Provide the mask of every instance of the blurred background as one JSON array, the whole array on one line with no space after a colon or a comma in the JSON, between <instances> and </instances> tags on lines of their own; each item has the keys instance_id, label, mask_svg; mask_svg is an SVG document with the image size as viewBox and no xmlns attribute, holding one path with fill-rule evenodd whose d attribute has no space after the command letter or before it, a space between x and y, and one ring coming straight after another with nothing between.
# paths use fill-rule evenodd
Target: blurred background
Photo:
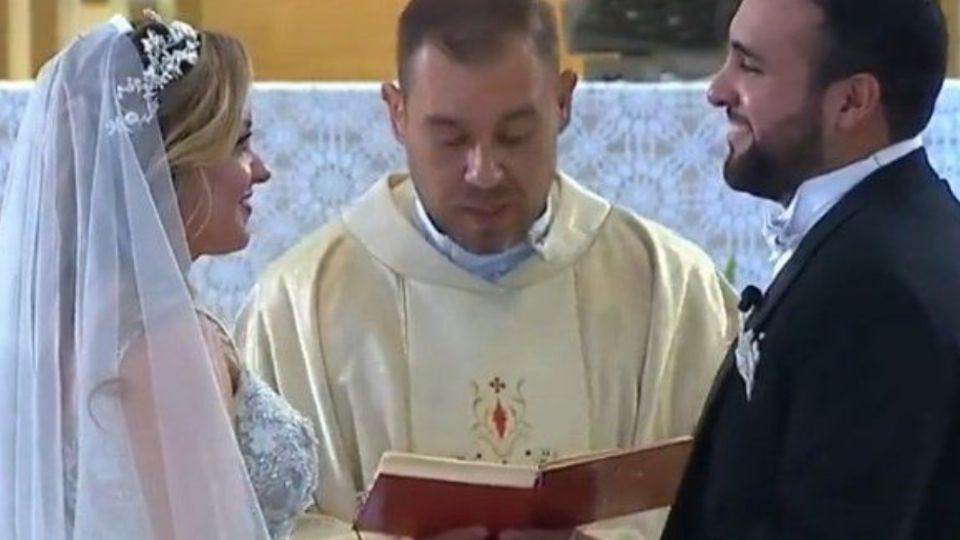
<instances>
[{"instance_id":1,"label":"blurred background","mask_svg":"<svg viewBox=\"0 0 960 540\"><path fill-rule=\"evenodd\" d=\"M248 45L260 80L311 81L352 81L392 79L394 23L406 0L0 0L0 79L27 79L34 76L39 66L71 38L114 13L132 15L147 7L205 28L221 30L237 35ZM712 72L722 56L727 24L738 0L551 0L560 14L567 50L564 62L589 80L665 81L700 79ZM954 31L960 28L960 0L940 0ZM960 40L954 40L951 62L951 76L960 72Z\"/></svg>"}]
</instances>

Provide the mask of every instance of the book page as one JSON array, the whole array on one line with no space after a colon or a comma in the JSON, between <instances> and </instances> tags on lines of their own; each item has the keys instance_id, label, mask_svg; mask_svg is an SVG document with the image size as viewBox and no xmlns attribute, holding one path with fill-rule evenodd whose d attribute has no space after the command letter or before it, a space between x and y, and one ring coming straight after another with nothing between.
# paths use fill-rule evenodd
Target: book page
<instances>
[{"instance_id":1,"label":"book page","mask_svg":"<svg viewBox=\"0 0 960 540\"><path fill-rule=\"evenodd\" d=\"M522 488L531 488L535 485L539 473L537 468L517 465L503 465L494 463L469 461L399 452L388 451L382 456L377 474L426 479L470 484Z\"/></svg>"},{"instance_id":2,"label":"book page","mask_svg":"<svg viewBox=\"0 0 960 540\"><path fill-rule=\"evenodd\" d=\"M616 449L580 454L558 459L548 463L542 467L543 471L555 470L577 465L583 464L636 453L655 452L659 449L676 445L685 444L691 444L693 440L691 436L682 436L671 439L664 440L651 445L629 449Z\"/></svg>"}]
</instances>

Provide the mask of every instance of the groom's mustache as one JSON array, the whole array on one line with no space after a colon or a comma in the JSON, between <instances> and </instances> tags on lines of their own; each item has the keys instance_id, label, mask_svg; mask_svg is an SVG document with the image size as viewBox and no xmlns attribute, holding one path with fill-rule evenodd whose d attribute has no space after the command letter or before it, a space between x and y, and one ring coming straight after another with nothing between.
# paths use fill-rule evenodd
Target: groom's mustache
<instances>
[{"instance_id":1,"label":"groom's mustache","mask_svg":"<svg viewBox=\"0 0 960 540\"><path fill-rule=\"evenodd\" d=\"M726 116L728 120L733 123L738 123L743 124L749 126L749 121L744 117L733 111L729 109L726 112Z\"/></svg>"}]
</instances>

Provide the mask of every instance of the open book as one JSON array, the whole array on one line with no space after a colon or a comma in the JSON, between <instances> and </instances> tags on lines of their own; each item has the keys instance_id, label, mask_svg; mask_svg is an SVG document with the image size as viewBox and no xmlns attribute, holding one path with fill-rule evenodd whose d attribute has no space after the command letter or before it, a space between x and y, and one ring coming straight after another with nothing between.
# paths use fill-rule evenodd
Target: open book
<instances>
[{"instance_id":1,"label":"open book","mask_svg":"<svg viewBox=\"0 0 960 540\"><path fill-rule=\"evenodd\" d=\"M593 522L671 505L692 447L692 437L681 437L638 449L607 451L558 460L539 467L473 462L388 451L383 455L374 481L357 513L354 526L358 530L418 538L457 528L482 525L492 533L514 529L568 529Z\"/></svg>"}]
</instances>

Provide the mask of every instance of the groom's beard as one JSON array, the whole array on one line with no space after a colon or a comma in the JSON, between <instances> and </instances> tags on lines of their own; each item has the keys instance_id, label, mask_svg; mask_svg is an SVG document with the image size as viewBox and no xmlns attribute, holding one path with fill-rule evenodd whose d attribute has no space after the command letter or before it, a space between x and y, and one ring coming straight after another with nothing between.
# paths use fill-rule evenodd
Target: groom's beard
<instances>
[{"instance_id":1,"label":"groom's beard","mask_svg":"<svg viewBox=\"0 0 960 540\"><path fill-rule=\"evenodd\" d=\"M800 183L820 173L823 169L824 162L821 123L809 119L819 117L805 110L782 121L778 130L782 133L793 133L788 144L779 151L756 139L743 151L737 154L732 144L728 144L728 154L724 163L724 177L730 187L736 191L749 193L754 196L786 204L789 202Z\"/></svg>"}]
</instances>

